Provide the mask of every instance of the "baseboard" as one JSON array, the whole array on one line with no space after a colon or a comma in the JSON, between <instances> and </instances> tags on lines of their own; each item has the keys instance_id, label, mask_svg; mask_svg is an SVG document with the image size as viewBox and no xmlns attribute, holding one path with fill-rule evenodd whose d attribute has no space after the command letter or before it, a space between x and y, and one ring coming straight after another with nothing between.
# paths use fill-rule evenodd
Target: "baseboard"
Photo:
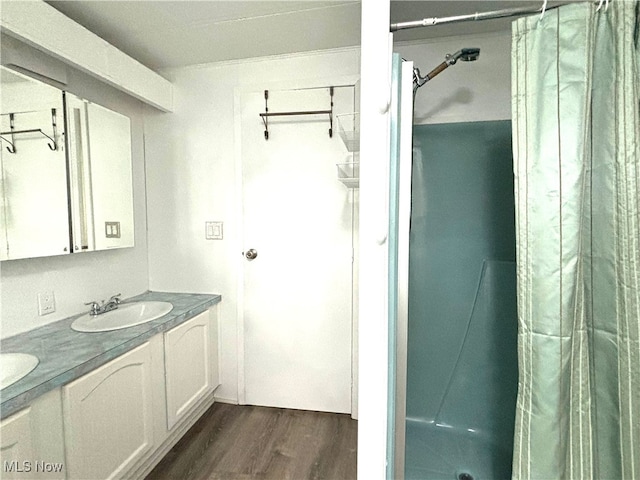
<instances>
[{"instance_id":1,"label":"baseboard","mask_svg":"<svg viewBox=\"0 0 640 480\"><path fill-rule=\"evenodd\" d=\"M237 399L228 398L216 396L214 396L214 398L215 402L220 403L236 405L240 405Z\"/></svg>"}]
</instances>

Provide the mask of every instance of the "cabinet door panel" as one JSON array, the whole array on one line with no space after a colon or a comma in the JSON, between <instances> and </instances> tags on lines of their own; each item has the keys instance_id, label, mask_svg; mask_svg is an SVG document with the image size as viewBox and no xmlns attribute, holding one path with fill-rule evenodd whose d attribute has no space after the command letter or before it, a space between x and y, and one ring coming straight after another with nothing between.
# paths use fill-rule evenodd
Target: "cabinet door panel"
<instances>
[{"instance_id":1,"label":"cabinet door panel","mask_svg":"<svg viewBox=\"0 0 640 480\"><path fill-rule=\"evenodd\" d=\"M7 480L13 479L32 480L59 480L66 479L65 459L60 389L49 392L36 399L26 408L0 421L0 479Z\"/></svg>"},{"instance_id":2,"label":"cabinet door panel","mask_svg":"<svg viewBox=\"0 0 640 480\"><path fill-rule=\"evenodd\" d=\"M212 382L211 327L209 319L209 312L204 312L181 325L165 333L165 360L167 407L167 421L168 429L172 428L187 411L208 392L212 389Z\"/></svg>"},{"instance_id":3,"label":"cabinet door panel","mask_svg":"<svg viewBox=\"0 0 640 480\"><path fill-rule=\"evenodd\" d=\"M2 468L2 479L9 479L25 477L25 473L31 472L31 466L34 458L31 433L30 418L30 409L28 408L6 419L0 423L0 464Z\"/></svg>"},{"instance_id":4,"label":"cabinet door panel","mask_svg":"<svg viewBox=\"0 0 640 480\"><path fill-rule=\"evenodd\" d=\"M67 449L69 479L108 478L120 478L153 447L151 363L151 346L146 343L75 381L64 388L65 433Z\"/></svg>"}]
</instances>

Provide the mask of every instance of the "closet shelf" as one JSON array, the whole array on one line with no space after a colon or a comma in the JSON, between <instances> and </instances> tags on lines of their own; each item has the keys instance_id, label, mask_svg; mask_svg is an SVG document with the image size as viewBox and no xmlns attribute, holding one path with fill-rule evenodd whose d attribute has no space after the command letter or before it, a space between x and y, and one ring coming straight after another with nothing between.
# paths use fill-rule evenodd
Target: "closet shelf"
<instances>
[{"instance_id":1,"label":"closet shelf","mask_svg":"<svg viewBox=\"0 0 640 480\"><path fill-rule=\"evenodd\" d=\"M354 113L335 115L338 123L338 128L339 134L349 152L358 152L360 149L360 122L359 113Z\"/></svg>"}]
</instances>

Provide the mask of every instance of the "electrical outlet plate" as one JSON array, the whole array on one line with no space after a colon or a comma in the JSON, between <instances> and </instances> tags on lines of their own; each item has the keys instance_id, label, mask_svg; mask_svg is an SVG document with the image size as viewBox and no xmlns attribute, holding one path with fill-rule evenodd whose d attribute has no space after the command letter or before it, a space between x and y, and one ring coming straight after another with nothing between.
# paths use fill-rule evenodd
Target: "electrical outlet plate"
<instances>
[{"instance_id":1,"label":"electrical outlet plate","mask_svg":"<svg viewBox=\"0 0 640 480\"><path fill-rule=\"evenodd\" d=\"M205 223L205 238L208 240L223 240L223 222L219 221L209 221Z\"/></svg>"},{"instance_id":2,"label":"electrical outlet plate","mask_svg":"<svg viewBox=\"0 0 640 480\"><path fill-rule=\"evenodd\" d=\"M40 316L48 314L55 312L55 297L53 291L45 291L37 294L38 302L38 311Z\"/></svg>"},{"instance_id":3,"label":"electrical outlet plate","mask_svg":"<svg viewBox=\"0 0 640 480\"><path fill-rule=\"evenodd\" d=\"M115 221L113 222L105 222L105 237L108 238L119 238L121 237L120 228L120 222Z\"/></svg>"}]
</instances>

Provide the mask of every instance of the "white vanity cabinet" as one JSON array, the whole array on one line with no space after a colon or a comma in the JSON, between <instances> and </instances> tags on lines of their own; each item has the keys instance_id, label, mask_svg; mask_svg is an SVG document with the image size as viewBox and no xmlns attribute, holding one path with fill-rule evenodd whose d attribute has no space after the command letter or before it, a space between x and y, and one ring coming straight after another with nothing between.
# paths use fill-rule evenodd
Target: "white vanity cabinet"
<instances>
[{"instance_id":1,"label":"white vanity cabinet","mask_svg":"<svg viewBox=\"0 0 640 480\"><path fill-rule=\"evenodd\" d=\"M154 445L152 386L152 351L151 342L147 342L63 387L63 406L65 430L65 440L69 479L101 479L122 478L127 471L144 458Z\"/></svg>"},{"instance_id":2,"label":"white vanity cabinet","mask_svg":"<svg viewBox=\"0 0 640 480\"><path fill-rule=\"evenodd\" d=\"M33 401L32 404L0 422L0 479L43 479L58 480L66 478L63 439L63 427L62 423L60 389L56 389Z\"/></svg>"},{"instance_id":3,"label":"white vanity cabinet","mask_svg":"<svg viewBox=\"0 0 640 480\"><path fill-rule=\"evenodd\" d=\"M88 373L62 388L62 398L64 422L64 440L67 464L67 479L72 480L127 478L132 479L143 478L161 459L213 402L213 392L219 384L218 363L218 336L217 307L212 308L163 333L157 334L145 343Z\"/></svg>"},{"instance_id":4,"label":"white vanity cabinet","mask_svg":"<svg viewBox=\"0 0 640 480\"><path fill-rule=\"evenodd\" d=\"M167 405L167 427L170 431L199 401L218 386L218 368L217 309L211 309L164 333L165 382Z\"/></svg>"}]
</instances>

